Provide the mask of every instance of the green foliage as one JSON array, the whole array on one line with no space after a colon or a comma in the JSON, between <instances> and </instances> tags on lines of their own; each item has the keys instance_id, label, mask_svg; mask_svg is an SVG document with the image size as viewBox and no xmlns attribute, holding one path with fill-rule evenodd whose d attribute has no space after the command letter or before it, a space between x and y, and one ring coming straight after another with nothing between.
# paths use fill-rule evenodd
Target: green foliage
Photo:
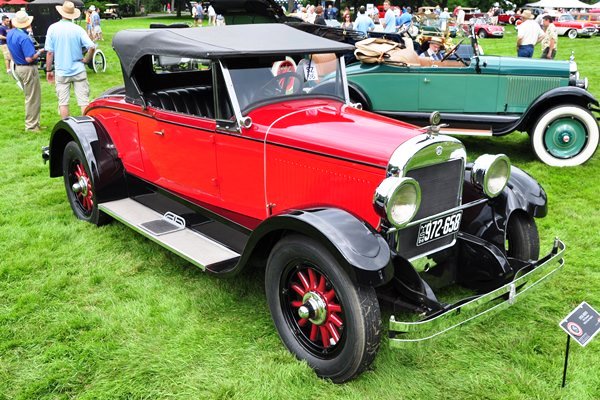
<instances>
[{"instance_id":1,"label":"green foliage","mask_svg":"<svg viewBox=\"0 0 600 400\"><path fill-rule=\"evenodd\" d=\"M117 222L100 228L75 220L68 205L62 179L50 179L40 156L40 147L47 145L52 126L59 120L54 87L42 81L42 133L25 133L23 96L9 76L3 73L0 77L2 100L0 151L0 399L318 399L563 399L594 400L600 398L600 337L584 348L572 345L567 388L560 390L565 338L557 323L583 299L600 310L599 190L600 153L584 166L566 169L551 168L534 159L527 134L517 133L498 138L463 138L471 160L481 153L508 153L514 164L528 171L544 186L549 198L549 216L538 220L543 252L548 251L555 235L567 243L566 267L506 311L455 330L429 342L391 351L385 338L372 369L344 386L318 379L305 363L297 361L283 346L273 326L264 295L262 271L257 270L233 279L220 279L206 274ZM109 43L119 29L148 27L151 22L178 23L182 20L137 18L102 22L106 41L99 43L109 62L106 74L89 73L92 98L122 82L119 62ZM600 96L600 59L597 54L600 38L570 40L560 37L558 58L566 61L574 48L581 75L590 77L592 94ZM514 27L508 27L506 38L481 40L487 54L516 55ZM392 310L384 309L384 318L388 318ZM71 110L78 110L72 97Z\"/></svg>"}]
</instances>

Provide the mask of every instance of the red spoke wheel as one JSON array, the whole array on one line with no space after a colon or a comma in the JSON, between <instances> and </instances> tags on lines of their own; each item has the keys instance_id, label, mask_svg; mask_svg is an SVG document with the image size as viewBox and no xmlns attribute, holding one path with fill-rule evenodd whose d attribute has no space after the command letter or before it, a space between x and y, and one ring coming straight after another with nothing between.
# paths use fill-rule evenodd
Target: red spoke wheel
<instances>
[{"instance_id":1,"label":"red spoke wheel","mask_svg":"<svg viewBox=\"0 0 600 400\"><path fill-rule=\"evenodd\" d=\"M97 225L100 225L108 220L107 215L99 211L96 199L96 192L93 178L89 170L88 164L86 159L77 143L72 141L65 146L62 165L64 181L68 199L71 207L74 213L78 218Z\"/></svg>"},{"instance_id":2,"label":"red spoke wheel","mask_svg":"<svg viewBox=\"0 0 600 400\"><path fill-rule=\"evenodd\" d=\"M381 327L380 312L374 289L370 287L358 285L352 281L332 254L321 244L313 239L298 235L291 235L278 242L274 247L268 259L265 278L267 299L274 322L283 342L289 350L300 359L305 360L321 376L339 383L352 379L359 374L371 364L378 350Z\"/></svg>"}]
</instances>

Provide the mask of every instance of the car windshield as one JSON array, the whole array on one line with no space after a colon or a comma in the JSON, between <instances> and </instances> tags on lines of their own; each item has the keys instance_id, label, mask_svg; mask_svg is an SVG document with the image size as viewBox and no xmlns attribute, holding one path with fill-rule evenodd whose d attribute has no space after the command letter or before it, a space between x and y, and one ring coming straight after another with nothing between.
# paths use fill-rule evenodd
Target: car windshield
<instances>
[{"instance_id":1,"label":"car windshield","mask_svg":"<svg viewBox=\"0 0 600 400\"><path fill-rule=\"evenodd\" d=\"M229 62L227 66L241 110L246 110L264 102L286 98L308 98L318 96L333 97L345 102L344 89L344 80L341 73L340 59L334 54L311 54L303 56L283 57L279 59L257 60L238 62Z\"/></svg>"},{"instance_id":2,"label":"car windshield","mask_svg":"<svg viewBox=\"0 0 600 400\"><path fill-rule=\"evenodd\" d=\"M562 15L560 19L562 21L573 21L574 19L574 17L573 16L569 14L564 14L566 15Z\"/></svg>"}]
</instances>

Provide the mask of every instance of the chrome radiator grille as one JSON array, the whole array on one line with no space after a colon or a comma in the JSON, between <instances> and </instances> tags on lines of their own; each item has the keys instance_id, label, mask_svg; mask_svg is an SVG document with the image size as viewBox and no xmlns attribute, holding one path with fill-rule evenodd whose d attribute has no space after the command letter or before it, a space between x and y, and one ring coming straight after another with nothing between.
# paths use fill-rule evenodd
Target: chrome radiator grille
<instances>
[{"instance_id":1,"label":"chrome radiator grille","mask_svg":"<svg viewBox=\"0 0 600 400\"><path fill-rule=\"evenodd\" d=\"M414 220L422 219L451 209L460 205L460 199L462 191L464 167L462 158L408 171L405 175L418 181L422 194L420 207ZM455 240L455 235L446 236L420 246L416 245L419 227L418 223L417 225L400 230L397 236L399 254L408 259L431 252L450 244Z\"/></svg>"}]
</instances>

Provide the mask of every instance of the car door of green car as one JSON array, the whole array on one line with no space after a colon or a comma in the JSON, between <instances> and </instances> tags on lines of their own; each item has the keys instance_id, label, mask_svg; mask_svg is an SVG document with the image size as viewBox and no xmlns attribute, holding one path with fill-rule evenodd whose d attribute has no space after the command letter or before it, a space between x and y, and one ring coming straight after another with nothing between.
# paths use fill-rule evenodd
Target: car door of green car
<instances>
[{"instance_id":1,"label":"car door of green car","mask_svg":"<svg viewBox=\"0 0 600 400\"><path fill-rule=\"evenodd\" d=\"M417 111L419 103L419 91L418 82L420 67L396 66L384 64L355 64L348 68L348 79L350 84L358 88L367 96L370 103L370 109L376 112L391 111ZM360 101L360 99L353 99L354 103Z\"/></svg>"},{"instance_id":2,"label":"car door of green car","mask_svg":"<svg viewBox=\"0 0 600 400\"><path fill-rule=\"evenodd\" d=\"M469 68L432 66L430 67L421 67L418 76L419 96L418 111L431 111L464 112L465 103L465 99L467 92L467 81L471 72Z\"/></svg>"}]
</instances>

